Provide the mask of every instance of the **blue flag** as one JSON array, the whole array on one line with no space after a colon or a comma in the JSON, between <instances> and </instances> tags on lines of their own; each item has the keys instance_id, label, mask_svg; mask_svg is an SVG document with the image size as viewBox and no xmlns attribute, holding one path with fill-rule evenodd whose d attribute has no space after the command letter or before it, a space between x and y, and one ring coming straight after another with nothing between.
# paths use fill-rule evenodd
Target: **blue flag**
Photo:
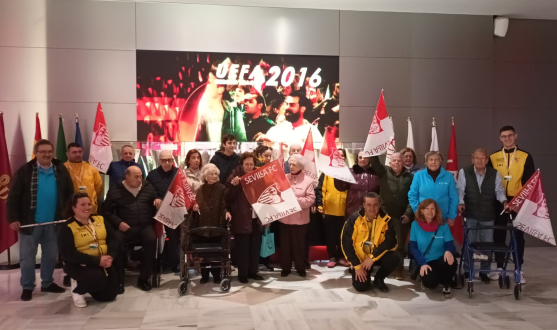
<instances>
[{"instance_id":1,"label":"blue flag","mask_svg":"<svg viewBox=\"0 0 557 330\"><path fill-rule=\"evenodd\" d=\"M74 142L78 144L82 147L84 148L83 142L82 139L80 130L79 121L77 117L76 118L76 129L75 138Z\"/></svg>"}]
</instances>

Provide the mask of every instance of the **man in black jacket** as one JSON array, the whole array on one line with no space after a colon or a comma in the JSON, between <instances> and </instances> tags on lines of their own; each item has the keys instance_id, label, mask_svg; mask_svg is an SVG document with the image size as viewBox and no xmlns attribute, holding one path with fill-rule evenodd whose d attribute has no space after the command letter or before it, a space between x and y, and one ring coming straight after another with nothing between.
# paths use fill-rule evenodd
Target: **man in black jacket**
<instances>
[{"instance_id":1,"label":"man in black jacket","mask_svg":"<svg viewBox=\"0 0 557 330\"><path fill-rule=\"evenodd\" d=\"M52 143L47 140L40 140L34 145L35 158L21 167L14 175L6 203L7 207L7 218L12 230L19 230L21 278L20 282L23 289L21 300L28 301L32 299L32 293L35 286L35 261L39 243L42 249L41 264L41 291L59 293L66 291L53 282L53 274L56 264L58 255L57 234L54 225L46 225L21 229L20 226L51 222L62 219L62 213L66 205L71 199L74 192L73 183L69 173L63 163L53 158L54 150Z\"/></svg>"},{"instance_id":2,"label":"man in black jacket","mask_svg":"<svg viewBox=\"0 0 557 330\"><path fill-rule=\"evenodd\" d=\"M155 258L156 248L156 237L154 229L154 221L153 217L156 213L156 209L160 207L162 200L158 197L154 186L147 181L142 179L142 172L137 166L130 166L125 173L125 180L117 183L109 189L104 205L104 217L112 224L113 228L118 229L121 243L120 255L117 261L117 267L119 282L119 292L123 292L123 287L125 272L125 265L126 253L125 244L131 241L140 240L144 250L141 270L137 284L138 288L144 291L151 291L151 286L148 281L151 275Z\"/></svg>"},{"instance_id":3,"label":"man in black jacket","mask_svg":"<svg viewBox=\"0 0 557 330\"><path fill-rule=\"evenodd\" d=\"M222 184L226 184L228 177L234 168L240 165L240 156L235 153L235 151L237 144L237 140L235 136L231 134L226 134L222 136L221 146L221 150L217 151L213 157L211 158L210 163L215 164L220 172L219 176L219 180Z\"/></svg>"},{"instance_id":4,"label":"man in black jacket","mask_svg":"<svg viewBox=\"0 0 557 330\"><path fill-rule=\"evenodd\" d=\"M155 187L158 198L163 200L178 170L174 165L174 158L171 150L164 150L159 153L159 167L149 172L146 180ZM179 272L179 257L180 227L173 229L165 226L165 230L167 238L163 252L162 257L164 267L169 267L174 273Z\"/></svg>"}]
</instances>

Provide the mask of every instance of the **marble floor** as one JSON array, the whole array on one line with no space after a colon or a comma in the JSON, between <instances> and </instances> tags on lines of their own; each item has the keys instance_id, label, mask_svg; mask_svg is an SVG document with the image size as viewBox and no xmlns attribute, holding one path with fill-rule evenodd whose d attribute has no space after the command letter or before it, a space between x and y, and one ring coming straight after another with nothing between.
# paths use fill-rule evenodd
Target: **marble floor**
<instances>
[{"instance_id":1,"label":"marble floor","mask_svg":"<svg viewBox=\"0 0 557 330\"><path fill-rule=\"evenodd\" d=\"M97 303L88 298L89 307L81 309L73 306L69 292L58 294L35 292L31 302L20 302L19 271L0 271L0 330L35 329L77 330L82 329L219 329L234 330L238 329L285 330L371 329L375 330L402 329L454 330L459 329L557 329L557 248L527 248L525 273L527 280L521 301L515 301L511 290L500 289L496 283L488 284L475 283L475 296L469 300L466 290L453 290L454 299L444 300L439 291L424 290L410 282L386 279L391 290L387 295L373 290L362 295L351 288L351 279L345 268L327 269L324 264L314 263L305 280L293 274L283 280L279 272L262 274L266 280L242 285L235 281L230 292L225 294L219 292L217 285L211 284L200 285L196 278L190 286L188 296L178 297L178 277L172 274L163 275L162 286L147 293L133 287L134 277L129 278L125 293L112 303ZM62 282L62 270L56 270L55 277L58 284Z\"/></svg>"}]
</instances>

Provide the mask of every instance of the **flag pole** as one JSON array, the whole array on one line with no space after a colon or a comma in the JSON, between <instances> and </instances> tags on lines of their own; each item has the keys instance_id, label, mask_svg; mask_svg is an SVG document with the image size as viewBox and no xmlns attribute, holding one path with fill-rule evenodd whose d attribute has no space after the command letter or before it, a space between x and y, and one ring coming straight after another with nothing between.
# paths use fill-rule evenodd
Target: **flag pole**
<instances>
[{"instance_id":1,"label":"flag pole","mask_svg":"<svg viewBox=\"0 0 557 330\"><path fill-rule=\"evenodd\" d=\"M435 117L433 117L432 126L432 127L436 127L436 122Z\"/></svg>"}]
</instances>

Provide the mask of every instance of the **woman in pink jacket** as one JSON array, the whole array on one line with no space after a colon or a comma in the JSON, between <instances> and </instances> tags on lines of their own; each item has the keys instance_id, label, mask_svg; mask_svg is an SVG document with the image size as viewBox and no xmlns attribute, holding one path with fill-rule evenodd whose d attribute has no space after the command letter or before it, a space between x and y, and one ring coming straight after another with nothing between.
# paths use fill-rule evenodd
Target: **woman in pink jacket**
<instances>
[{"instance_id":1,"label":"woman in pink jacket","mask_svg":"<svg viewBox=\"0 0 557 330\"><path fill-rule=\"evenodd\" d=\"M295 154L290 157L288 161L290 168L290 173L286 175L292 188L297 200L303 210L279 220L280 224L281 269L282 268L281 276L285 277L290 274L293 260L297 273L302 277L306 276L304 257L305 252L305 238L309 228L310 216L310 207L314 204L315 198L314 188L312 184L312 179L304 174L305 159L300 154Z\"/></svg>"}]
</instances>

